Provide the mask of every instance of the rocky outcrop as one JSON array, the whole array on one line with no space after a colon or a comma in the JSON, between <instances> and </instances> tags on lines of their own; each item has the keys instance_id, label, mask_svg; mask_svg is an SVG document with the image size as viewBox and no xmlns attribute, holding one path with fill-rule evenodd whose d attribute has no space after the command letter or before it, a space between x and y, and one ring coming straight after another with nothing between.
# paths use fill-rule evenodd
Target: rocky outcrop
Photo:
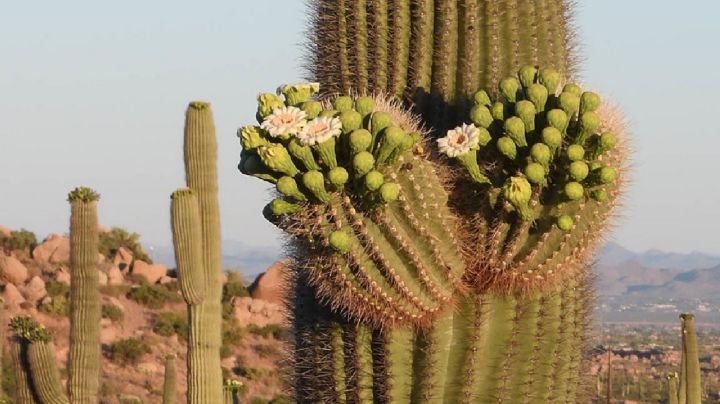
<instances>
[{"instance_id":1,"label":"rocky outcrop","mask_svg":"<svg viewBox=\"0 0 720 404\"><path fill-rule=\"evenodd\" d=\"M267 301L248 297L242 297L240 298L234 298L232 302L233 308L233 315L238 321L240 325L246 326L252 324L261 327L270 324L284 324L286 320L285 312L281 306Z\"/></svg>"},{"instance_id":2,"label":"rocky outcrop","mask_svg":"<svg viewBox=\"0 0 720 404\"><path fill-rule=\"evenodd\" d=\"M26 301L26 300L14 284L8 282L5 286L3 293L3 300L5 301L5 305L12 308L18 306Z\"/></svg>"},{"instance_id":3,"label":"rocky outcrop","mask_svg":"<svg viewBox=\"0 0 720 404\"><path fill-rule=\"evenodd\" d=\"M58 282L63 283L69 285L70 283L70 274L68 269L64 267L60 267L57 271L55 276L55 280Z\"/></svg>"},{"instance_id":4,"label":"rocky outcrop","mask_svg":"<svg viewBox=\"0 0 720 404\"><path fill-rule=\"evenodd\" d=\"M24 294L27 300L33 302L38 301L45 297L47 293L45 282L38 276L34 276L23 288Z\"/></svg>"},{"instance_id":5,"label":"rocky outcrop","mask_svg":"<svg viewBox=\"0 0 720 404\"><path fill-rule=\"evenodd\" d=\"M125 283L124 275L118 267L118 266L113 265L107 272L108 282L109 285L120 285L124 283Z\"/></svg>"},{"instance_id":6,"label":"rocky outcrop","mask_svg":"<svg viewBox=\"0 0 720 404\"><path fill-rule=\"evenodd\" d=\"M138 275L144 277L149 283L153 284L158 282L162 277L166 276L167 272L167 268L165 266L157 264L149 264L141 260L135 260L132 271L133 275Z\"/></svg>"},{"instance_id":7,"label":"rocky outcrop","mask_svg":"<svg viewBox=\"0 0 720 404\"><path fill-rule=\"evenodd\" d=\"M70 256L70 243L69 238L54 234L51 234L40 244L33 249L33 257L36 261L50 263L60 264L69 262Z\"/></svg>"},{"instance_id":8,"label":"rocky outcrop","mask_svg":"<svg viewBox=\"0 0 720 404\"><path fill-rule=\"evenodd\" d=\"M0 254L0 278L5 281L17 285L23 284L28 279L28 270L23 263L13 256L7 256L1 253Z\"/></svg>"},{"instance_id":9,"label":"rocky outcrop","mask_svg":"<svg viewBox=\"0 0 720 404\"><path fill-rule=\"evenodd\" d=\"M9 228L2 226L0 226L0 236L10 237L11 235L11 231Z\"/></svg>"},{"instance_id":10,"label":"rocky outcrop","mask_svg":"<svg viewBox=\"0 0 720 404\"><path fill-rule=\"evenodd\" d=\"M266 272L258 276L248 289L251 295L255 299L261 299L279 305L283 305L286 287L285 283L288 267L287 261L279 261L268 268Z\"/></svg>"},{"instance_id":11,"label":"rocky outcrop","mask_svg":"<svg viewBox=\"0 0 720 404\"><path fill-rule=\"evenodd\" d=\"M127 249L121 246L117 251L113 259L113 265L117 267L121 271L124 273L128 273L129 272L133 262L133 254Z\"/></svg>"}]
</instances>

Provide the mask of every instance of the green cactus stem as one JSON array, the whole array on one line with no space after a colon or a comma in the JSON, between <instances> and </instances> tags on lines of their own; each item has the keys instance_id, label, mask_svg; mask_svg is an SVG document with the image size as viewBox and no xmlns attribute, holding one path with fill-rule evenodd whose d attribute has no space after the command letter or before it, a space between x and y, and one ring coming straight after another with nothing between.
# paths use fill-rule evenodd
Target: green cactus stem
<instances>
[{"instance_id":1,"label":"green cactus stem","mask_svg":"<svg viewBox=\"0 0 720 404\"><path fill-rule=\"evenodd\" d=\"M202 257L202 241L200 212L196 193L187 187L174 192L171 197L171 219L173 240L178 276L178 281L183 297L188 305L195 305L201 303L204 299L207 292L206 272L204 271Z\"/></svg>"},{"instance_id":2,"label":"green cactus stem","mask_svg":"<svg viewBox=\"0 0 720 404\"><path fill-rule=\"evenodd\" d=\"M97 285L99 276L97 264L98 250L98 233L97 202L100 196L89 188L80 187L72 191L68 197L71 207L70 230L70 263L72 270L70 286L70 347L68 369L68 390L71 403L98 403L100 362L100 329L101 307Z\"/></svg>"},{"instance_id":3,"label":"green cactus stem","mask_svg":"<svg viewBox=\"0 0 720 404\"><path fill-rule=\"evenodd\" d=\"M682 366L680 376L679 394L678 395L680 404L700 404L702 401L702 394L700 366L694 315L690 314L681 314L682 348Z\"/></svg>"},{"instance_id":4,"label":"green cactus stem","mask_svg":"<svg viewBox=\"0 0 720 404\"><path fill-rule=\"evenodd\" d=\"M667 399L668 404L678 404L678 376L677 372L670 372L666 377L667 384L668 400Z\"/></svg>"},{"instance_id":5,"label":"green cactus stem","mask_svg":"<svg viewBox=\"0 0 720 404\"><path fill-rule=\"evenodd\" d=\"M30 367L27 356L27 341L19 336L10 337L10 355L13 365L15 383L14 396L16 404L36 404L38 401L32 387L32 379L30 371Z\"/></svg>"},{"instance_id":6,"label":"green cactus stem","mask_svg":"<svg viewBox=\"0 0 720 404\"><path fill-rule=\"evenodd\" d=\"M163 404L175 404L177 401L177 394L176 371L175 360L176 358L174 354L167 354L164 358L164 373L163 396Z\"/></svg>"}]
</instances>

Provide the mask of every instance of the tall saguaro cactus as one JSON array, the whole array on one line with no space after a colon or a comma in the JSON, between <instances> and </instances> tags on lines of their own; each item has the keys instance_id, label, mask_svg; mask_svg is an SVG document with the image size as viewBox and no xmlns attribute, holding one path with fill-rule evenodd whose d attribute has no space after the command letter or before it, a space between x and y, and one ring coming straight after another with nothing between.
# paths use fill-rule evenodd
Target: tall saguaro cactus
<instances>
[{"instance_id":1,"label":"tall saguaro cactus","mask_svg":"<svg viewBox=\"0 0 720 404\"><path fill-rule=\"evenodd\" d=\"M219 403L223 400L223 383L220 358L222 316L221 309L222 284L221 280L220 227L216 165L217 149L214 124L210 104L202 102L191 102L186 113L184 148L187 187L173 193L171 207L173 237L181 291L188 305L189 325L188 356L188 402L192 404Z\"/></svg>"},{"instance_id":2,"label":"tall saguaro cactus","mask_svg":"<svg viewBox=\"0 0 720 404\"><path fill-rule=\"evenodd\" d=\"M681 368L678 393L678 404L700 404L702 401L701 376L694 314L681 314L682 347Z\"/></svg>"}]
</instances>

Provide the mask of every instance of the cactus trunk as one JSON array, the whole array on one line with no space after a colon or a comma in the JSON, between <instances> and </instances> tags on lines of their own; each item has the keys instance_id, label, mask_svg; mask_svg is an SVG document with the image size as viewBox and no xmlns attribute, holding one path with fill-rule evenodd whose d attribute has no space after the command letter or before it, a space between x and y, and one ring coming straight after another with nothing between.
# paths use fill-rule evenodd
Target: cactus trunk
<instances>
[{"instance_id":1,"label":"cactus trunk","mask_svg":"<svg viewBox=\"0 0 720 404\"><path fill-rule=\"evenodd\" d=\"M34 393L27 352L27 348L28 342L19 337L15 336L10 341L10 352L12 361L14 366L15 390L14 394L16 404L35 404L37 401Z\"/></svg>"},{"instance_id":2,"label":"cactus trunk","mask_svg":"<svg viewBox=\"0 0 720 404\"><path fill-rule=\"evenodd\" d=\"M71 403L92 404L98 402L100 359L100 328L101 309L98 288L98 226L96 200L79 197L74 199L71 196L70 245L71 282L70 289L70 339L68 391Z\"/></svg>"},{"instance_id":3,"label":"cactus trunk","mask_svg":"<svg viewBox=\"0 0 720 404\"><path fill-rule=\"evenodd\" d=\"M701 377L697 339L694 316L690 314L681 314L682 328L682 353L679 394L679 404L700 404L702 399Z\"/></svg>"},{"instance_id":4,"label":"cactus trunk","mask_svg":"<svg viewBox=\"0 0 720 404\"><path fill-rule=\"evenodd\" d=\"M164 381L163 390L163 404L175 404L177 401L177 389L176 376L175 355L167 355L165 358Z\"/></svg>"},{"instance_id":5,"label":"cactus trunk","mask_svg":"<svg viewBox=\"0 0 720 404\"><path fill-rule=\"evenodd\" d=\"M69 404L68 398L65 394L55 360L55 355L54 350L49 342L38 341L29 344L27 353L29 365L32 372L33 381L33 385L39 399L42 404Z\"/></svg>"}]
</instances>

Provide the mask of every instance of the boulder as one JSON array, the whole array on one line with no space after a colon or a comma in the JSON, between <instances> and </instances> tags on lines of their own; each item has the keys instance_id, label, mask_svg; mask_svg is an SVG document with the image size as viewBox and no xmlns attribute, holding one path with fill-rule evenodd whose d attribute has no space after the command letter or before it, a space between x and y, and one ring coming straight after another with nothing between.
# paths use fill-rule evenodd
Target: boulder
<instances>
[{"instance_id":1,"label":"boulder","mask_svg":"<svg viewBox=\"0 0 720 404\"><path fill-rule=\"evenodd\" d=\"M101 271L98 271L98 285L103 286L109 285L108 284L108 276L105 272Z\"/></svg>"},{"instance_id":2,"label":"boulder","mask_svg":"<svg viewBox=\"0 0 720 404\"><path fill-rule=\"evenodd\" d=\"M11 230L8 228L0 225L0 235L7 237L11 237Z\"/></svg>"},{"instance_id":3,"label":"boulder","mask_svg":"<svg viewBox=\"0 0 720 404\"><path fill-rule=\"evenodd\" d=\"M124 276L122 272L118 267L119 266L114 265L109 269L107 273L108 283L110 285L120 285L124 283Z\"/></svg>"},{"instance_id":4,"label":"boulder","mask_svg":"<svg viewBox=\"0 0 720 404\"><path fill-rule=\"evenodd\" d=\"M281 306L267 301L257 299L253 299L249 297L233 298L233 316L237 319L239 324L245 326L252 324L261 327L271 324L284 324L286 320L285 312Z\"/></svg>"},{"instance_id":5,"label":"boulder","mask_svg":"<svg viewBox=\"0 0 720 404\"><path fill-rule=\"evenodd\" d=\"M248 289L251 295L255 299L260 299L280 305L283 304L286 288L285 283L288 263L285 261L279 261L268 268L266 272L258 276Z\"/></svg>"},{"instance_id":6,"label":"boulder","mask_svg":"<svg viewBox=\"0 0 720 404\"><path fill-rule=\"evenodd\" d=\"M165 285L163 284L168 284L174 281L174 278L172 278L166 275L167 276L164 276L159 279L159 283Z\"/></svg>"},{"instance_id":7,"label":"boulder","mask_svg":"<svg viewBox=\"0 0 720 404\"><path fill-rule=\"evenodd\" d=\"M38 301L47 296L47 291L45 286L45 282L38 276L34 276L23 289L24 289L24 295L28 301Z\"/></svg>"},{"instance_id":8,"label":"boulder","mask_svg":"<svg viewBox=\"0 0 720 404\"><path fill-rule=\"evenodd\" d=\"M133 257L132 252L124 247L120 247L117 251L113 259L113 264L119 268L123 273L129 273L130 269L133 262Z\"/></svg>"},{"instance_id":9,"label":"boulder","mask_svg":"<svg viewBox=\"0 0 720 404\"><path fill-rule=\"evenodd\" d=\"M71 277L68 269L64 267L59 267L56 273L55 281L69 285L70 283L70 279Z\"/></svg>"},{"instance_id":10,"label":"boulder","mask_svg":"<svg viewBox=\"0 0 720 404\"><path fill-rule=\"evenodd\" d=\"M161 278L167 274L167 270L165 266L157 264L149 264L141 260L135 260L133 267L132 273L143 277L151 284L157 283Z\"/></svg>"},{"instance_id":11,"label":"boulder","mask_svg":"<svg viewBox=\"0 0 720 404\"><path fill-rule=\"evenodd\" d=\"M7 283L3 292L3 298L6 305L11 307L20 305L26 302L25 298L23 296L14 284L10 283Z\"/></svg>"},{"instance_id":12,"label":"boulder","mask_svg":"<svg viewBox=\"0 0 720 404\"><path fill-rule=\"evenodd\" d=\"M70 259L70 242L69 238L54 234L53 233L33 250L33 257L36 261L50 263L67 263Z\"/></svg>"},{"instance_id":13,"label":"boulder","mask_svg":"<svg viewBox=\"0 0 720 404\"><path fill-rule=\"evenodd\" d=\"M28 279L28 270L18 259L13 256L7 256L1 253L0 254L0 277L10 283L17 285L23 284Z\"/></svg>"}]
</instances>

